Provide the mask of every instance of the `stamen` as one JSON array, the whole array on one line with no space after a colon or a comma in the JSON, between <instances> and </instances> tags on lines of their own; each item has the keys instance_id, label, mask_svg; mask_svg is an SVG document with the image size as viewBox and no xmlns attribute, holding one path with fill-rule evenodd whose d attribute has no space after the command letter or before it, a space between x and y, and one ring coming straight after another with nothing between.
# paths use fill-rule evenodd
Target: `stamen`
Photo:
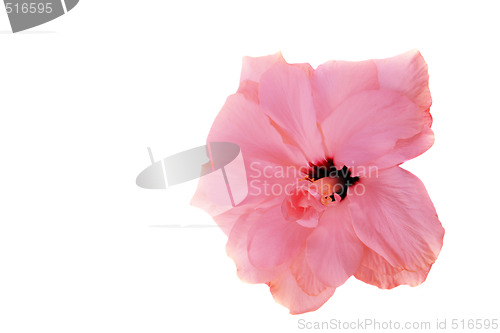
<instances>
[{"instance_id":1,"label":"stamen","mask_svg":"<svg viewBox=\"0 0 500 333\"><path fill-rule=\"evenodd\" d=\"M332 158L328 158L323 161L318 163L313 163L309 162L310 170L305 178L316 183L324 178L328 178L327 182L322 180L321 184L326 184L330 186L323 191L321 188L320 193L332 201L340 201L346 197L348 188L360 180L358 176L352 177L351 172L345 165L339 171L335 166ZM328 202L323 202L325 198L321 200L323 204Z\"/></svg>"}]
</instances>

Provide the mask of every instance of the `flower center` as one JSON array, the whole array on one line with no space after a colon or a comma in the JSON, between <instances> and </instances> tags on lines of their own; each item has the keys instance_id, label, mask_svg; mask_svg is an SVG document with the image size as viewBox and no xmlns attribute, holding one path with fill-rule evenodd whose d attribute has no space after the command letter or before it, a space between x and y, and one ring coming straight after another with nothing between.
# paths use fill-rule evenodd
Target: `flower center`
<instances>
[{"instance_id":1,"label":"flower center","mask_svg":"<svg viewBox=\"0 0 500 333\"><path fill-rule=\"evenodd\" d=\"M343 200L346 197L348 188L360 180L358 176L352 177L351 172L345 165L341 169L337 169L334 164L332 158L328 158L318 163L309 163L310 168L307 174L306 179L319 185L324 199L328 198L335 202L337 193L337 199Z\"/></svg>"}]
</instances>

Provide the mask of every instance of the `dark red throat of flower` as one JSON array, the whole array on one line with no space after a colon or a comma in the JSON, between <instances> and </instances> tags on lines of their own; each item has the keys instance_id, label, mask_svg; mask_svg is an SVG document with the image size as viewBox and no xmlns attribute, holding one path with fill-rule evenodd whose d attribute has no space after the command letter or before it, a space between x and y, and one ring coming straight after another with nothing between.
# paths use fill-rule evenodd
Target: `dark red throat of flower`
<instances>
[{"instance_id":1,"label":"dark red throat of flower","mask_svg":"<svg viewBox=\"0 0 500 333\"><path fill-rule=\"evenodd\" d=\"M333 189L333 192L330 197L335 202L334 193L338 194L343 200L346 197L348 188L356 183L360 179L357 176L353 177L351 175L351 171L345 166L338 170L335 166L332 158L328 158L318 163L313 163L309 162L310 168L306 177L313 182L322 178L329 177L336 179L337 183Z\"/></svg>"}]
</instances>

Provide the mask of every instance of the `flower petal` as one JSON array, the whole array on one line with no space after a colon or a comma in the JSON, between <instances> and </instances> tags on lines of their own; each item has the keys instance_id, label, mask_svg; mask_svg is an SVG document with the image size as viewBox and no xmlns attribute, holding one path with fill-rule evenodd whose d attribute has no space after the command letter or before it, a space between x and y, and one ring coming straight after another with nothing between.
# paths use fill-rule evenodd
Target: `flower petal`
<instances>
[{"instance_id":1,"label":"flower petal","mask_svg":"<svg viewBox=\"0 0 500 333\"><path fill-rule=\"evenodd\" d=\"M396 144L392 150L371 163L374 165L381 169L382 169L398 165L406 161L418 156L428 150L434 144L434 132L429 128L425 128L423 131L408 139L401 139L396 142Z\"/></svg>"},{"instance_id":2,"label":"flower petal","mask_svg":"<svg viewBox=\"0 0 500 333\"><path fill-rule=\"evenodd\" d=\"M363 256L360 267L362 266L368 269L379 272L385 275L394 275L402 271L404 269L400 268L394 267L387 262L384 258L369 248L365 246L365 250Z\"/></svg>"},{"instance_id":3,"label":"flower petal","mask_svg":"<svg viewBox=\"0 0 500 333\"><path fill-rule=\"evenodd\" d=\"M289 185L295 181L296 176L293 168L286 169L282 166L266 161L259 160L248 157L244 159L245 176L238 174L230 179L230 173L226 172L227 177L233 198L233 203L228 193L228 186L222 175L218 171L210 174L199 179L196 191L191 200L191 204L204 210L212 216L224 233L229 234L234 224L240 215L254 211L256 207L264 207L263 205L276 197L280 197L280 204L283 200L283 196ZM234 193L242 192L247 189L246 196L241 202L234 202Z\"/></svg>"},{"instance_id":4,"label":"flower petal","mask_svg":"<svg viewBox=\"0 0 500 333\"><path fill-rule=\"evenodd\" d=\"M313 229L304 227L296 223L292 222L286 221L282 214L281 206L280 204L261 212L254 213L257 218L252 222L252 226L248 232L248 257L251 264L257 268L268 269L293 260L298 255L305 245L305 241Z\"/></svg>"},{"instance_id":5,"label":"flower petal","mask_svg":"<svg viewBox=\"0 0 500 333\"><path fill-rule=\"evenodd\" d=\"M378 272L370 269L364 266L360 266L359 270L353 275L358 279L366 283L376 286L381 289L391 289L401 285L408 285L413 287L417 286L421 284L425 281L430 270L430 267L426 269L421 270L417 272L412 272L404 270L394 275L385 275Z\"/></svg>"},{"instance_id":6,"label":"flower petal","mask_svg":"<svg viewBox=\"0 0 500 333\"><path fill-rule=\"evenodd\" d=\"M364 246L354 232L352 225L352 219L348 207L348 201L338 205L330 207L323 213L318 226L308 238L306 248L306 257L312 271L319 281L331 287L335 288L343 284L357 269L362 259Z\"/></svg>"},{"instance_id":7,"label":"flower petal","mask_svg":"<svg viewBox=\"0 0 500 333\"><path fill-rule=\"evenodd\" d=\"M295 141L309 161L311 161L324 158L324 152L321 144L322 138L317 126L315 109L313 105L311 87L309 79L306 72L298 66L291 65L287 64L277 63L262 75L259 87L259 99L265 113L291 138Z\"/></svg>"},{"instance_id":8,"label":"flower petal","mask_svg":"<svg viewBox=\"0 0 500 333\"><path fill-rule=\"evenodd\" d=\"M247 80L241 82L238 88L237 93L241 94L247 99L252 102L257 104L259 103L258 94L258 83L257 83L253 81Z\"/></svg>"},{"instance_id":9,"label":"flower petal","mask_svg":"<svg viewBox=\"0 0 500 333\"><path fill-rule=\"evenodd\" d=\"M306 258L306 252L304 249L295 259L290 267L290 270L298 285L305 293L311 296L317 296L322 292L329 287L317 279L310 267L310 266Z\"/></svg>"},{"instance_id":10,"label":"flower petal","mask_svg":"<svg viewBox=\"0 0 500 333\"><path fill-rule=\"evenodd\" d=\"M371 60L366 61L355 62L343 61L330 61L321 65L315 70L311 80L313 96L317 114L318 121L321 122L331 114L339 104L349 97L364 90L371 90L379 88L376 64Z\"/></svg>"},{"instance_id":11,"label":"flower petal","mask_svg":"<svg viewBox=\"0 0 500 333\"><path fill-rule=\"evenodd\" d=\"M280 51L277 53L272 55L260 57L244 57L243 61L239 87L237 92L242 94L247 98L259 104L258 89L261 76L265 72L276 63L286 63ZM289 65L302 69L308 77L312 77L314 70L309 63L298 63Z\"/></svg>"},{"instance_id":12,"label":"flower petal","mask_svg":"<svg viewBox=\"0 0 500 333\"><path fill-rule=\"evenodd\" d=\"M256 158L274 163L280 165L303 165L306 161L304 157L297 148L287 144L284 144L281 136L271 124L268 117L263 113L258 104L252 102L247 99L241 94L230 95L214 122L210 131L207 141L212 142L222 141L235 143L239 145L245 159L252 158Z\"/></svg>"},{"instance_id":13,"label":"flower petal","mask_svg":"<svg viewBox=\"0 0 500 333\"><path fill-rule=\"evenodd\" d=\"M422 182L409 172L398 167L394 167L379 171L378 176L361 178L359 183L354 186L361 187L351 192L349 208L353 219L354 230L362 242L371 249L383 257L393 267L414 271L426 270L436 259L442 246L444 232L433 205Z\"/></svg>"},{"instance_id":14,"label":"flower petal","mask_svg":"<svg viewBox=\"0 0 500 333\"><path fill-rule=\"evenodd\" d=\"M280 51L276 53L271 55L259 57L251 57L247 56L243 57L242 63L242 67L240 79L240 83L248 80L253 81L258 83L260 80L262 74L266 71L272 66L277 63L286 63Z\"/></svg>"},{"instance_id":15,"label":"flower petal","mask_svg":"<svg viewBox=\"0 0 500 333\"><path fill-rule=\"evenodd\" d=\"M360 266L354 275L358 279L364 282L378 287L382 289L391 289L400 285L416 286L424 282L430 270L431 266L425 269L415 272L399 269L392 266L382 257L370 249L366 248L364 257Z\"/></svg>"},{"instance_id":16,"label":"flower petal","mask_svg":"<svg viewBox=\"0 0 500 333\"><path fill-rule=\"evenodd\" d=\"M427 65L418 50L413 50L392 58L374 60L378 70L378 76L381 89L390 89L401 93L407 97L418 106L424 118L424 128L420 133L410 138L398 140L393 150L374 163L380 168L384 168L398 165L423 153L433 145L434 141L434 135L430 128L432 124L432 117L429 111L432 101L428 85L429 79Z\"/></svg>"},{"instance_id":17,"label":"flower petal","mask_svg":"<svg viewBox=\"0 0 500 333\"><path fill-rule=\"evenodd\" d=\"M233 227L241 217L254 211L256 206L263 210L268 206L272 205L274 198L264 195L259 195L253 194L251 190L248 196L240 203L234 207L220 214L215 215L210 213L215 212L215 207L211 207L203 206L204 202L206 204L214 205L213 198L208 197L204 191L200 189L198 189L193 198L191 204L201 208L208 212L223 232L229 236ZM255 191L256 186L252 185Z\"/></svg>"},{"instance_id":18,"label":"flower petal","mask_svg":"<svg viewBox=\"0 0 500 333\"><path fill-rule=\"evenodd\" d=\"M344 165L351 167L366 165L391 151L399 139L410 138L421 131L424 125L424 119L417 106L406 97L391 91L379 90L361 92L350 97L338 106L335 112L325 119L321 125L325 139L325 143L330 154L334 159L335 164L340 167Z\"/></svg>"},{"instance_id":19,"label":"flower petal","mask_svg":"<svg viewBox=\"0 0 500 333\"><path fill-rule=\"evenodd\" d=\"M397 91L403 94L416 104L417 104L422 112L429 109L432 102L428 84L429 80L427 64L418 50L412 50L403 54L391 58L374 60L378 70L378 79L381 89L385 89Z\"/></svg>"},{"instance_id":20,"label":"flower petal","mask_svg":"<svg viewBox=\"0 0 500 333\"><path fill-rule=\"evenodd\" d=\"M268 118L260 109L258 105L245 98L242 94L234 94L229 97L212 126L207 141L212 142L231 142L239 145L245 169L241 174L247 174L243 178L235 180L238 187L248 187L248 197L238 206L247 206L247 209L253 209L256 204L273 195L273 186L281 190L288 184L293 183L299 172L293 173L291 167L306 164L305 156L295 147L284 143L281 136L270 123ZM192 204L205 210L213 217L231 209L231 203L227 197L226 182L221 177L217 178L212 175L200 178L196 192L191 200ZM227 234L238 217L233 214L228 213L225 218L215 219Z\"/></svg>"},{"instance_id":21,"label":"flower petal","mask_svg":"<svg viewBox=\"0 0 500 333\"><path fill-rule=\"evenodd\" d=\"M298 286L297 282L291 272L287 270L279 277L268 283L271 292L275 300L282 305L288 308L291 314L300 314L316 310L324 304L333 294L335 290L334 288L326 288L321 293L316 296L312 296L307 294Z\"/></svg>"},{"instance_id":22,"label":"flower petal","mask_svg":"<svg viewBox=\"0 0 500 333\"><path fill-rule=\"evenodd\" d=\"M258 268L251 264L248 258L248 233L253 224L261 215L256 213L250 214L248 213L240 216L229 234L228 241L226 245L226 251L229 257L233 259L237 268L238 277L245 282L250 283L266 283L276 278L288 269L288 262L268 269L264 269ZM271 200L271 201L260 206L259 210L265 210L279 204L279 201L275 200Z\"/></svg>"}]
</instances>

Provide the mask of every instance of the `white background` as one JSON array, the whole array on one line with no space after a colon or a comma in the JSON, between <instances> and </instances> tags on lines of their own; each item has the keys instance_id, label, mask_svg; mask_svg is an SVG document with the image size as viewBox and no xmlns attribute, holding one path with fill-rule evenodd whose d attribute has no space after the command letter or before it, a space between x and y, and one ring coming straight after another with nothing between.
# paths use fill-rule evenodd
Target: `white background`
<instances>
[{"instance_id":1,"label":"white background","mask_svg":"<svg viewBox=\"0 0 500 333\"><path fill-rule=\"evenodd\" d=\"M310 321L373 319L381 321L429 321L459 319L499 319L499 195L498 164L500 75L498 37L500 23L495 2L397 1L350 2L172 1L81 1L72 11L58 19L24 33L11 34L6 12L0 12L0 332L297 332L299 319ZM210 126L226 97L237 89L242 56L264 56L281 50L289 62L310 62L314 67L330 59L355 60L389 57L416 48L421 51L429 66L436 143L430 151L404 165L424 181L446 231L443 249L426 282L417 288L401 287L385 292L351 277L319 311L294 317L273 300L266 285L246 285L237 278L233 263L225 254L226 236L216 228L176 228L154 227L169 224L213 224L206 213L188 205L196 184L195 180L163 191L142 190L135 185L135 176L150 164L146 147L151 146L157 159L204 144Z\"/></svg>"}]
</instances>

